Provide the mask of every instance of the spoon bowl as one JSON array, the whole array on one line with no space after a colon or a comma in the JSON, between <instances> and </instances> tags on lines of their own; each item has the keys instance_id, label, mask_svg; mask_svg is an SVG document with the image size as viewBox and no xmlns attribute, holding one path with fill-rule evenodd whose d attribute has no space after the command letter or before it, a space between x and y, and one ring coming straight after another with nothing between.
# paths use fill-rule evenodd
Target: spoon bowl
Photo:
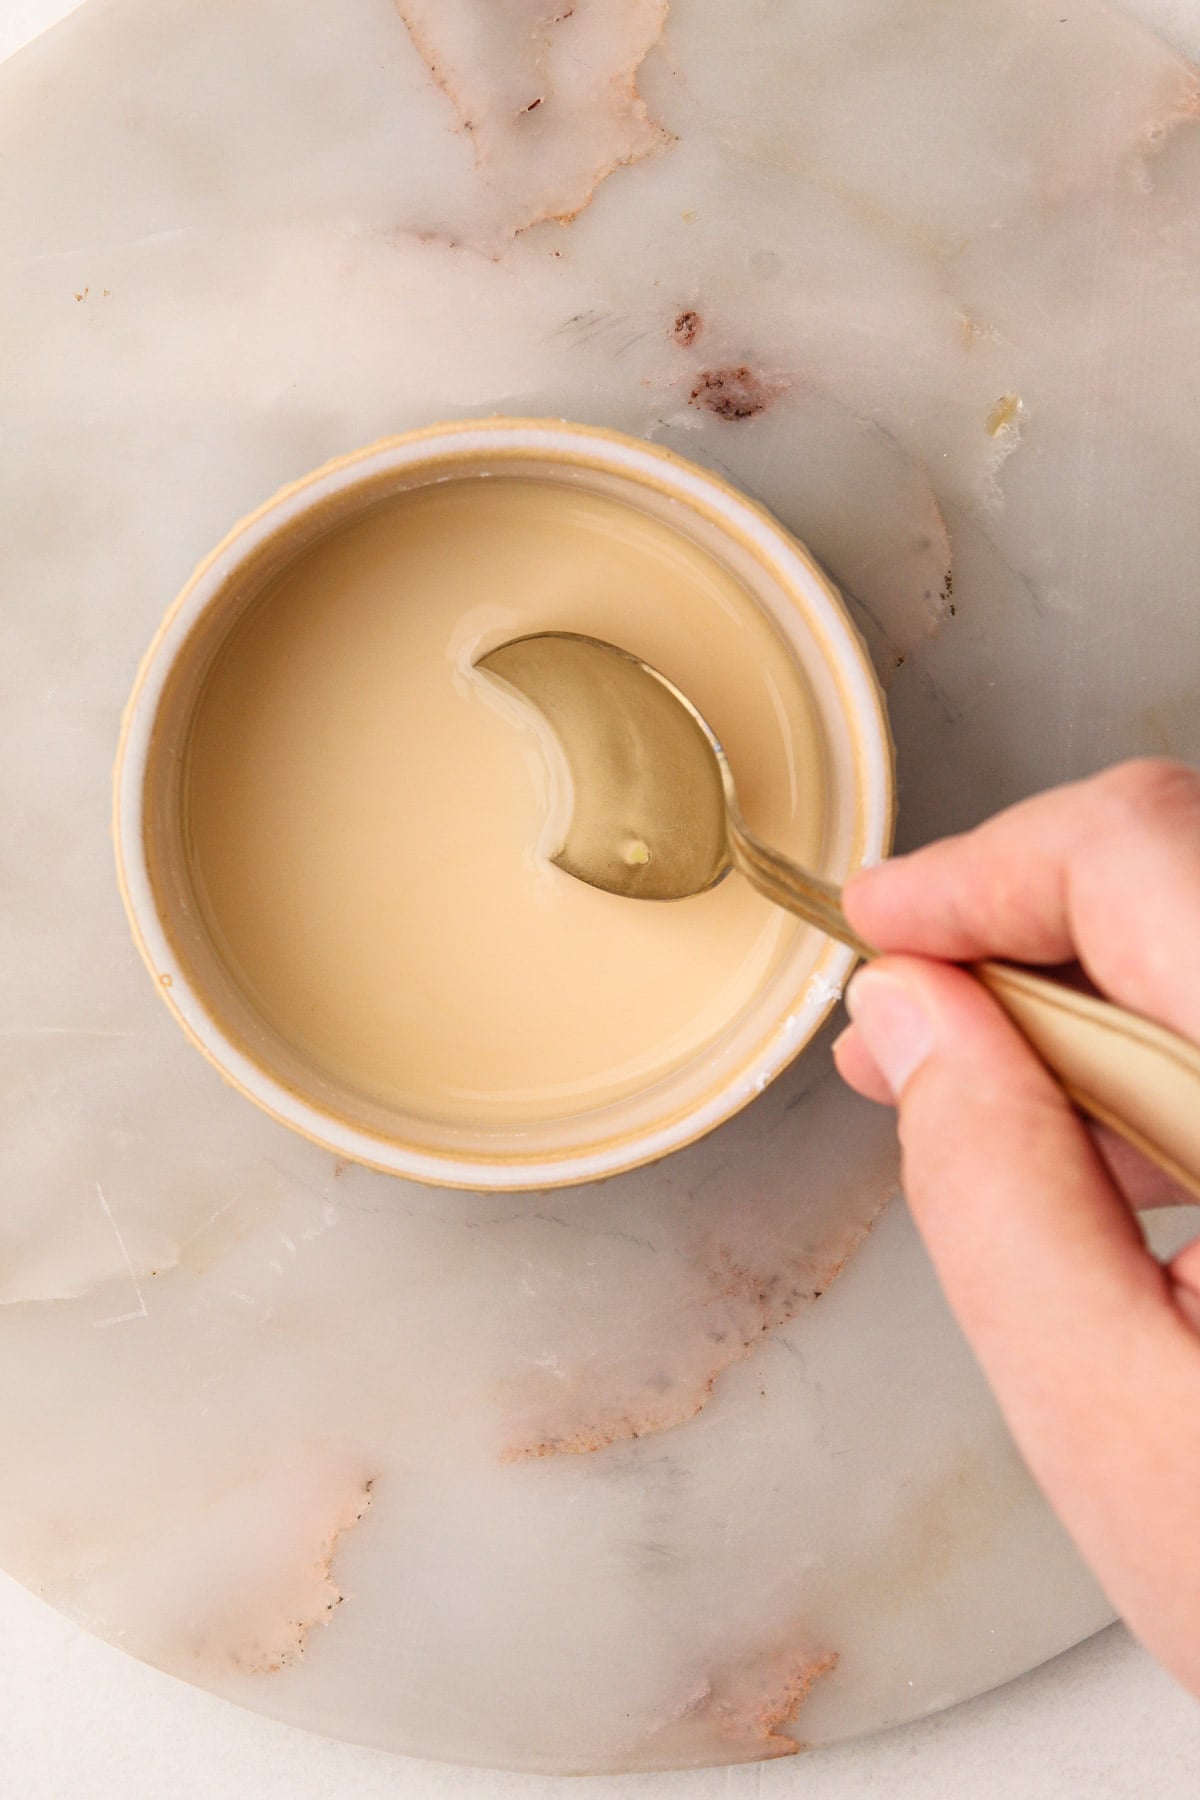
<instances>
[{"instance_id":1,"label":"spoon bowl","mask_svg":"<svg viewBox=\"0 0 1200 1800\"><path fill-rule=\"evenodd\" d=\"M728 758L717 735L688 697L656 668L611 643L576 633L544 632L510 640L480 659L476 666L530 700L551 726L568 767L572 789L566 832L550 860L570 874L608 892L637 899L680 900L706 891L736 868L766 897L867 957L871 952L844 918L838 889L763 844L746 825Z\"/></svg>"},{"instance_id":2,"label":"spoon bowl","mask_svg":"<svg viewBox=\"0 0 1200 1800\"><path fill-rule=\"evenodd\" d=\"M529 699L552 727L570 774L572 790L567 833L550 860L570 874L605 891L638 899L676 900L707 891L731 870L722 769L728 765L717 737L685 695L658 671L617 646L579 634L554 632L513 639L479 660L477 666Z\"/></svg>"}]
</instances>

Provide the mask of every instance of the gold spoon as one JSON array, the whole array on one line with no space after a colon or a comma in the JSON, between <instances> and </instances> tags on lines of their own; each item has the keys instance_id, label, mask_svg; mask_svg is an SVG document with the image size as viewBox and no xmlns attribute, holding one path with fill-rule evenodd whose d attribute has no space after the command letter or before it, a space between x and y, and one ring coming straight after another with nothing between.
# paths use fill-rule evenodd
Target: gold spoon
<instances>
[{"instance_id":1,"label":"gold spoon","mask_svg":"<svg viewBox=\"0 0 1200 1800\"><path fill-rule=\"evenodd\" d=\"M855 934L842 911L840 891L759 841L746 825L722 744L693 704L660 672L612 644L577 634L551 631L513 639L479 659L478 666L531 701L553 729L572 779L573 807L562 843L551 860L573 876L616 895L649 900L676 900L705 892L735 868L764 896L869 959L878 954ZM1027 969L985 961L971 970L996 998L1079 1107L1126 1139L1200 1200L1200 1049L1154 1023Z\"/></svg>"}]
</instances>

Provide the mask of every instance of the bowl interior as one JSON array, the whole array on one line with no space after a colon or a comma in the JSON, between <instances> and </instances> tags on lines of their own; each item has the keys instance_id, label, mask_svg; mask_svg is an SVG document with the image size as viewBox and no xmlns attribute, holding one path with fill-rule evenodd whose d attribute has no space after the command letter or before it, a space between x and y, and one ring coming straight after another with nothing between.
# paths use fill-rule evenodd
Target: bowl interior
<instances>
[{"instance_id":1,"label":"bowl interior","mask_svg":"<svg viewBox=\"0 0 1200 1800\"><path fill-rule=\"evenodd\" d=\"M506 476L584 488L668 523L732 572L765 616L803 674L817 724L825 801L819 872L836 882L886 850L891 817L890 758L880 701L863 650L833 590L802 552L756 509L698 472L639 446L541 443L534 435L478 433L475 438L414 446L403 441L319 474L249 520L198 573L163 628L145 663L129 712L118 776L118 839L125 892L140 944L173 1011L210 1059L258 1104L339 1153L420 1178L478 1185L540 1186L612 1173L698 1136L750 1097L807 1042L829 1009L848 967L848 952L806 928L790 928L750 1003L693 1059L635 1094L563 1117L514 1123L436 1119L396 1110L316 1069L261 1016L227 965L198 906L182 825L181 783L190 730L207 677L231 631L280 573L337 530L418 486Z\"/></svg>"}]
</instances>

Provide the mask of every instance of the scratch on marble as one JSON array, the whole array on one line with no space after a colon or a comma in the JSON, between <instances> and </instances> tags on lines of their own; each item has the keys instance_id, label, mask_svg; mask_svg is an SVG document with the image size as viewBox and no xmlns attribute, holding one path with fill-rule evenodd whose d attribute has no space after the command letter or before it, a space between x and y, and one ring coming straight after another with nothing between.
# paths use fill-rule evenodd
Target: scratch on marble
<instances>
[{"instance_id":1,"label":"scratch on marble","mask_svg":"<svg viewBox=\"0 0 1200 1800\"><path fill-rule=\"evenodd\" d=\"M597 1227L592 1221L583 1222L565 1219L548 1213L539 1212L534 1214L514 1213L497 1217L462 1221L463 1227L469 1230L486 1229L534 1221L570 1231L583 1231L590 1237L603 1238L626 1242L644 1250L653 1251L657 1248L652 1241L621 1229Z\"/></svg>"},{"instance_id":2,"label":"scratch on marble","mask_svg":"<svg viewBox=\"0 0 1200 1800\"><path fill-rule=\"evenodd\" d=\"M554 331L553 336L569 336L580 346L590 345L608 337L610 341L608 347L617 355L623 355L647 339L648 331L642 328L629 330L631 322L625 315L595 310L574 315ZM615 333L624 331L624 335L615 343L611 341Z\"/></svg>"},{"instance_id":3,"label":"scratch on marble","mask_svg":"<svg viewBox=\"0 0 1200 1800\"><path fill-rule=\"evenodd\" d=\"M183 1267L196 1276L204 1274L239 1242L261 1227L279 1206L279 1196L266 1187L227 1200L197 1225L183 1242L170 1264L160 1265L159 1273L168 1268ZM266 1159L268 1166L281 1173L271 1159Z\"/></svg>"},{"instance_id":4,"label":"scratch on marble","mask_svg":"<svg viewBox=\"0 0 1200 1800\"><path fill-rule=\"evenodd\" d=\"M101 1328L149 1317L144 1295L123 1236L101 1184L96 1181L95 1188L101 1209L115 1236L130 1279L138 1299L138 1310L93 1321L94 1326Z\"/></svg>"},{"instance_id":5,"label":"scratch on marble","mask_svg":"<svg viewBox=\"0 0 1200 1800\"><path fill-rule=\"evenodd\" d=\"M191 225L164 229L124 239L107 239L100 243L74 245L21 258L4 260L0 265L3 269L16 271L85 258L106 257L118 252L163 244L198 235L200 228Z\"/></svg>"},{"instance_id":6,"label":"scratch on marble","mask_svg":"<svg viewBox=\"0 0 1200 1800\"><path fill-rule=\"evenodd\" d=\"M180 1261L188 1249L207 1230L227 1213L233 1205L232 1201L226 1201L197 1226L182 1242L179 1252Z\"/></svg>"},{"instance_id":7,"label":"scratch on marble","mask_svg":"<svg viewBox=\"0 0 1200 1800\"><path fill-rule=\"evenodd\" d=\"M118 1243L125 1265L138 1297L139 1309L92 1322L99 1328L149 1316L141 1283L147 1275L162 1276L182 1268L195 1275L202 1275L234 1244L262 1224L273 1209L273 1203L261 1196L256 1203L243 1203L239 1211L235 1202L229 1199L202 1219L171 1253L157 1255L152 1269L144 1261L140 1275L117 1223L101 1183L94 1183L101 1207ZM54 1293L7 1298L0 1295L0 1305L17 1305L35 1301L78 1300L110 1285L112 1273L102 1271ZM228 1217L230 1224L227 1232L214 1232L213 1228ZM237 1296L253 1304L249 1296Z\"/></svg>"}]
</instances>

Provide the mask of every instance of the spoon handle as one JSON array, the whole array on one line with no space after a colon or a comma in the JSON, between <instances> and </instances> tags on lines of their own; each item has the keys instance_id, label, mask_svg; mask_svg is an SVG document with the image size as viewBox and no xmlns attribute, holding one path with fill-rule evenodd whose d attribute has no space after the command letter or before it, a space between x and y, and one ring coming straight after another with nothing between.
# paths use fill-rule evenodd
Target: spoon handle
<instances>
[{"instance_id":1,"label":"spoon handle","mask_svg":"<svg viewBox=\"0 0 1200 1800\"><path fill-rule=\"evenodd\" d=\"M733 866L766 898L850 947L862 958L869 959L877 953L854 932L842 909L840 888L822 880L765 845L752 834L729 802L727 790L727 841Z\"/></svg>"},{"instance_id":2,"label":"spoon handle","mask_svg":"<svg viewBox=\"0 0 1200 1800\"><path fill-rule=\"evenodd\" d=\"M1200 1049L1178 1035L1127 1010L1021 967L991 961L975 964L972 971L999 1002L1078 1107L1113 1130L1164 1170L1180 1186L1200 1201Z\"/></svg>"},{"instance_id":3,"label":"spoon handle","mask_svg":"<svg viewBox=\"0 0 1200 1800\"><path fill-rule=\"evenodd\" d=\"M1200 1201L1200 1049L1166 1029L1110 1003L1023 968L992 961L972 965L971 971L1003 1008L1079 1108L1120 1135ZM842 910L840 889L807 873L754 838L740 817L730 813L728 837L732 863L762 895L870 959L879 954L854 933Z\"/></svg>"}]
</instances>

